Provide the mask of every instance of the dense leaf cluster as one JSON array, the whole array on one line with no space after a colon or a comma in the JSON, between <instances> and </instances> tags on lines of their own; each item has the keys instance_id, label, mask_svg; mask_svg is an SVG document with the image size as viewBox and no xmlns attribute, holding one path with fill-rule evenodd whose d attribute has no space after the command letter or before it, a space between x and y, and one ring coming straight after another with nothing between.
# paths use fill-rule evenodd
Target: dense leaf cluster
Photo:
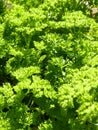
<instances>
[{"instance_id":1,"label":"dense leaf cluster","mask_svg":"<svg viewBox=\"0 0 98 130\"><path fill-rule=\"evenodd\" d=\"M83 129L92 130L97 130L98 128L96 125L98 121L98 17L97 13L93 16L91 11L86 6L85 2L88 2L91 7L98 7L98 3L97 0L91 0L87 1L83 0L57 0L53 1L49 0L36 0L34 1L30 0L24 1L26 0L11 0L10 3L4 0L0 0L0 129L3 130L63 130L85 130Z\"/></svg>"}]
</instances>

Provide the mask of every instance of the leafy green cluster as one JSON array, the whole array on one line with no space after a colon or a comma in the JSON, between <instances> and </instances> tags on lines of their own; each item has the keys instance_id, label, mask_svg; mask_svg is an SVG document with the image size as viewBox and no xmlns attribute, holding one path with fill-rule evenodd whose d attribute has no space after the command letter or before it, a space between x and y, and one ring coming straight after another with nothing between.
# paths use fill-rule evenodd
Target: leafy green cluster
<instances>
[{"instance_id":1,"label":"leafy green cluster","mask_svg":"<svg viewBox=\"0 0 98 130\"><path fill-rule=\"evenodd\" d=\"M57 0L53 1L49 0L37 0L33 3L32 0L25 1L13 0L10 1L11 7L6 9L4 15L0 15L0 129L3 130L63 130L67 129L70 130L85 130L83 129L92 130L92 129L97 130L98 128L96 125L98 121L98 20L97 22L98 17L91 17L88 11L83 3L79 0ZM89 1L92 6L98 6L97 0L94 0L93 3Z\"/></svg>"}]
</instances>

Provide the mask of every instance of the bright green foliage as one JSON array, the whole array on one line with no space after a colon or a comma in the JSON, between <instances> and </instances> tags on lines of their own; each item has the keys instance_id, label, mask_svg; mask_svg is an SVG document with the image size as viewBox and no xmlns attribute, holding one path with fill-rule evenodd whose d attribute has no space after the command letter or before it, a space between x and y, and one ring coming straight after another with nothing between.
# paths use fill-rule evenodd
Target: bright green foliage
<instances>
[{"instance_id":1,"label":"bright green foliage","mask_svg":"<svg viewBox=\"0 0 98 130\"><path fill-rule=\"evenodd\" d=\"M1 0L0 3L0 130L86 130L98 130L98 63L98 11L93 17L91 10L88 9L85 3L88 1L76 0L39 0L31 1L33 0L22 1L17 0L5 1ZM97 7L98 9L98 4L97 0L89 0L88 2L91 7Z\"/></svg>"}]
</instances>

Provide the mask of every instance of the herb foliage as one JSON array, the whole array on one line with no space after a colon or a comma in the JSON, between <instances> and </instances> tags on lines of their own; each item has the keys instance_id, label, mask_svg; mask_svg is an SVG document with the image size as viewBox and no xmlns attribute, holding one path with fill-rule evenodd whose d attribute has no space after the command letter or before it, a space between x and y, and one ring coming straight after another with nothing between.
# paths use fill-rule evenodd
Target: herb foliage
<instances>
[{"instance_id":1,"label":"herb foliage","mask_svg":"<svg viewBox=\"0 0 98 130\"><path fill-rule=\"evenodd\" d=\"M0 0L0 129L3 130L63 130L85 130L83 129L92 130L98 130L97 122L98 124L98 12L93 16L86 6L85 2L87 2L93 7L98 8L98 4L97 0L91 0L87 1L83 0L57 0L53 1L49 0L38 0L34 1L30 0L27 1L11 0L9 2Z\"/></svg>"}]
</instances>

